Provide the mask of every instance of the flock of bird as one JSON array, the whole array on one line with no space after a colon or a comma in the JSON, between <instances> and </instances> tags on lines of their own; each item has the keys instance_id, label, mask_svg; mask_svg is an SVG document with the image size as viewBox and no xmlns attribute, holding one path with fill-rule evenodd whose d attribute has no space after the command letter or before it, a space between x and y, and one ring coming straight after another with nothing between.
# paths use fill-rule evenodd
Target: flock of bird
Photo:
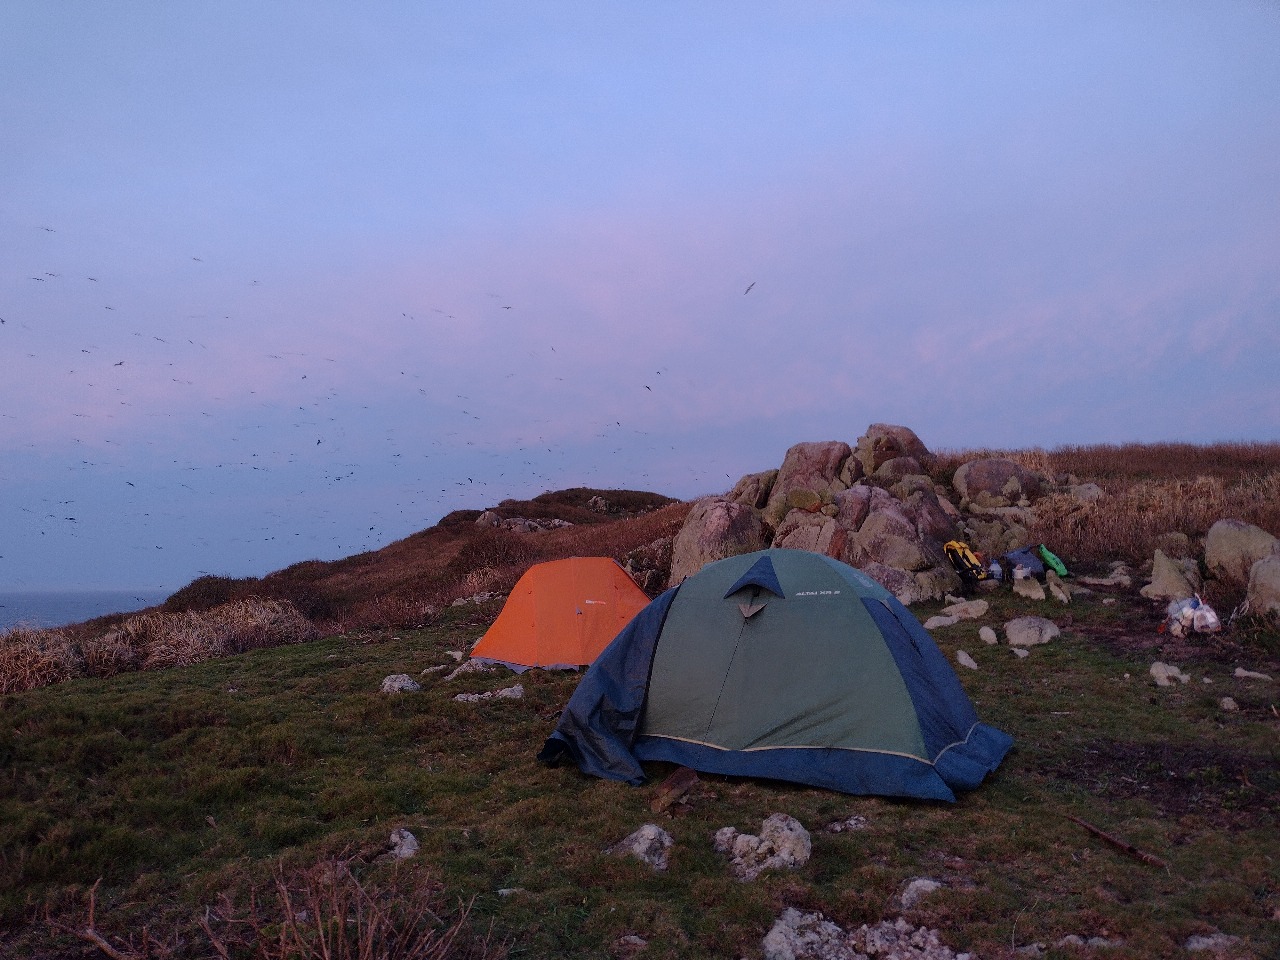
<instances>
[{"instance_id":1,"label":"flock of bird","mask_svg":"<svg viewBox=\"0 0 1280 960\"><path fill-rule=\"evenodd\" d=\"M0 583L23 584L25 553L94 549L135 563L143 552L169 551L192 570L221 561L233 575L271 570L310 557L330 559L373 548L423 528L454 508L479 508L568 486L639 486L664 492L722 483L689 467L673 477L676 446L657 442L666 412L655 389L673 378L665 365L651 371L591 418L591 398L579 389L574 350L506 334L520 306L497 293L468 308L412 307L387 318L362 318L342 351L325 335L290 334L273 328L277 318L240 294L269 288L260 278L221 279L236 294L193 314L131 300L130 278L115 278L101 267L79 274L56 262L29 275L42 289L0 304L0 356L6 357L9 386L0 388L0 442L7 451L0 481L19 494L0 514L11 532L0 560ZM395 373L369 376L362 329L408 327L424 347L418 355L397 354ZM449 354L448 330L461 321L485 325L507 346L482 359ZM206 270L213 257L187 255L187 270ZM179 288L188 279L177 262L164 266ZM173 569L171 587L190 580L189 570ZM295 337L294 349L280 349L281 335Z\"/></svg>"}]
</instances>

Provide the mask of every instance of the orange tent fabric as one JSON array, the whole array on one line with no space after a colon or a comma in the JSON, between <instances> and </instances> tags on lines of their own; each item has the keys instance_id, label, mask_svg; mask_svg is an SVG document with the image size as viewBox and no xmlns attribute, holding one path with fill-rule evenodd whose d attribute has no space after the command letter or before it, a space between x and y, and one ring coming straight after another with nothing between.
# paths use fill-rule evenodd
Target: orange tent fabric
<instances>
[{"instance_id":1,"label":"orange tent fabric","mask_svg":"<svg viewBox=\"0 0 1280 960\"><path fill-rule=\"evenodd\" d=\"M575 667L589 664L650 600L614 559L603 557L584 557L545 562L531 567L517 582L495 622L471 650L472 658L502 663L520 671L529 667Z\"/></svg>"}]
</instances>

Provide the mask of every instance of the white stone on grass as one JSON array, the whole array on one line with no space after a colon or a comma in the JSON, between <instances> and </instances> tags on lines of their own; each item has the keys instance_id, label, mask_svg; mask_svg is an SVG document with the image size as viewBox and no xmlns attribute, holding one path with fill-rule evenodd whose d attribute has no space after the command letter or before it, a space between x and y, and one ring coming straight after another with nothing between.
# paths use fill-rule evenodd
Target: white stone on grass
<instances>
[{"instance_id":1,"label":"white stone on grass","mask_svg":"<svg viewBox=\"0 0 1280 960\"><path fill-rule=\"evenodd\" d=\"M393 694L403 692L414 692L422 689L419 684L406 674L388 675L382 682L380 690L383 693Z\"/></svg>"},{"instance_id":2,"label":"white stone on grass","mask_svg":"<svg viewBox=\"0 0 1280 960\"><path fill-rule=\"evenodd\" d=\"M1158 687L1170 687L1175 681L1185 684L1192 678L1176 666L1158 661L1151 666L1149 671Z\"/></svg>"},{"instance_id":3,"label":"white stone on grass","mask_svg":"<svg viewBox=\"0 0 1280 960\"><path fill-rule=\"evenodd\" d=\"M616 856L631 856L658 872L664 871L669 867L670 851L674 845L674 840L665 830L654 824L645 824L620 842L608 848L607 852Z\"/></svg>"},{"instance_id":4,"label":"white stone on grass","mask_svg":"<svg viewBox=\"0 0 1280 960\"><path fill-rule=\"evenodd\" d=\"M1060 629L1051 621L1041 617L1025 616L1010 621L1005 624L1005 632L1008 645L1016 647L1025 647L1043 644L1060 635Z\"/></svg>"},{"instance_id":5,"label":"white stone on grass","mask_svg":"<svg viewBox=\"0 0 1280 960\"><path fill-rule=\"evenodd\" d=\"M480 693L465 693L456 695L453 699L458 702L473 703L499 699L521 699L524 695L524 688L520 683L511 687Z\"/></svg>"}]
</instances>

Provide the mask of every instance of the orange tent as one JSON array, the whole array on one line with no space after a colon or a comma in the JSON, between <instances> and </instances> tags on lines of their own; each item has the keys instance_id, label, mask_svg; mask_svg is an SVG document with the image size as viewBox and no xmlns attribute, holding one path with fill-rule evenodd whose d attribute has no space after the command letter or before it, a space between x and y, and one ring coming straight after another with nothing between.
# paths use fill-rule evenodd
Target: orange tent
<instances>
[{"instance_id":1,"label":"orange tent","mask_svg":"<svg viewBox=\"0 0 1280 960\"><path fill-rule=\"evenodd\" d=\"M519 579L497 619L470 652L473 658L504 664L520 671L533 666L568 668L589 664L650 600L614 559L604 557L584 557L545 562L532 567Z\"/></svg>"}]
</instances>

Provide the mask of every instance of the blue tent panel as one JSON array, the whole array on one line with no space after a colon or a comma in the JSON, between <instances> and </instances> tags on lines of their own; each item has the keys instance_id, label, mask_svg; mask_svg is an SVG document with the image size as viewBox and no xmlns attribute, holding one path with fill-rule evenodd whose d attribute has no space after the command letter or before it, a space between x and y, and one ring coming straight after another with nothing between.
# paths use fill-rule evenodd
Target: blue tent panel
<instances>
[{"instance_id":1,"label":"blue tent panel","mask_svg":"<svg viewBox=\"0 0 1280 960\"><path fill-rule=\"evenodd\" d=\"M751 567L724 594L725 599L747 586L756 586L768 590L780 598L785 599L785 594L770 559L767 555L759 557Z\"/></svg>"}]
</instances>

